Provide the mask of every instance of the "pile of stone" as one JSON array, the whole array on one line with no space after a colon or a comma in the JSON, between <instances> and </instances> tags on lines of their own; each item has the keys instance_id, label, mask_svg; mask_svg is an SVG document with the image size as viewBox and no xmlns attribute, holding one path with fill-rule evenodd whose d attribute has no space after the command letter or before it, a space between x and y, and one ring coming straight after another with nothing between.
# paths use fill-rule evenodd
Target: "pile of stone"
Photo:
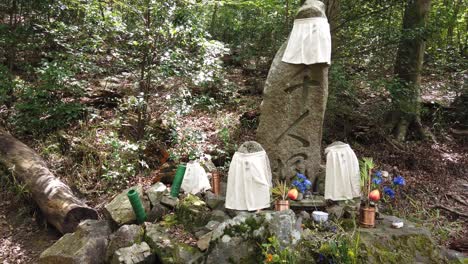
<instances>
[{"instance_id":1,"label":"pile of stone","mask_svg":"<svg viewBox=\"0 0 468 264\"><path fill-rule=\"evenodd\" d=\"M142 186L136 186L122 192L106 205L104 211L107 220L87 220L81 223L75 232L67 234L41 254L39 262L44 264L61 263L107 263L118 264L155 263L262 263L264 259L260 245L274 235L278 240L280 249L288 248L297 251L304 256L310 256L310 250L301 246L317 239L307 229L303 229L303 222L310 221L310 214L304 211L296 214L291 210L279 212L265 210L258 213L233 211L224 208L224 197L208 192L198 195L182 195L177 199L170 197L166 186L158 182L144 192ZM428 233L412 224L407 224L396 232L390 232L388 226L382 223L381 228L361 231L361 240L365 249L370 253L367 263L377 263L380 252L385 252L386 256L397 251L404 252L404 258L429 263L443 259L439 251L434 245ZM139 193L147 212L147 221L141 225L137 225L135 216L126 195L130 189L134 189Z\"/></svg>"}]
</instances>

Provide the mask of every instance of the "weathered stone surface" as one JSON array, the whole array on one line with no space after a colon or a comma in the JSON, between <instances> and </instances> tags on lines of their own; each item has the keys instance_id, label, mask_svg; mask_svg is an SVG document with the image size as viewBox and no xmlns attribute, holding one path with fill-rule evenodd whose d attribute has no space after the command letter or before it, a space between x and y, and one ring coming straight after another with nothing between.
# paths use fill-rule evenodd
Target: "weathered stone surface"
<instances>
[{"instance_id":1,"label":"weathered stone surface","mask_svg":"<svg viewBox=\"0 0 468 264\"><path fill-rule=\"evenodd\" d=\"M268 237L275 236L279 239L284 248L284 246L294 247L300 239L300 233L295 228L296 217L290 209L289 211L277 212L266 211L256 214L243 212L235 217L220 224L212 231L212 235L208 250L207 263L259 263L263 262L261 250L258 245L259 241L267 241Z\"/></svg>"},{"instance_id":2,"label":"weathered stone surface","mask_svg":"<svg viewBox=\"0 0 468 264\"><path fill-rule=\"evenodd\" d=\"M242 238L238 237L231 238L230 236L226 235L217 242L213 248L209 250L209 255L207 256L206 263L209 264L227 263L246 264L253 264L262 263L261 251L256 243L252 240L246 240Z\"/></svg>"},{"instance_id":3,"label":"weathered stone surface","mask_svg":"<svg viewBox=\"0 0 468 264\"><path fill-rule=\"evenodd\" d=\"M87 220L79 224L75 232L66 234L40 255L39 263L44 264L72 264L89 263L91 264L104 263L106 254L106 250L108 243L108 237L111 233L111 229L106 221L91 220Z\"/></svg>"},{"instance_id":4,"label":"weathered stone surface","mask_svg":"<svg viewBox=\"0 0 468 264\"><path fill-rule=\"evenodd\" d=\"M253 153L263 151L264 149L260 143L253 141L246 141L238 148L238 152L245 153Z\"/></svg>"},{"instance_id":5,"label":"weathered stone surface","mask_svg":"<svg viewBox=\"0 0 468 264\"><path fill-rule=\"evenodd\" d=\"M201 236L197 242L197 247L202 251L206 251L208 249L212 236L212 234L214 233L210 232L202 236Z\"/></svg>"},{"instance_id":6,"label":"weathered stone surface","mask_svg":"<svg viewBox=\"0 0 468 264\"><path fill-rule=\"evenodd\" d=\"M143 228L137 225L124 225L111 235L109 244L107 248L106 257L107 260L111 260L114 253L118 249L131 246L132 244L141 242L143 238L144 232Z\"/></svg>"},{"instance_id":7,"label":"weathered stone surface","mask_svg":"<svg viewBox=\"0 0 468 264\"><path fill-rule=\"evenodd\" d=\"M266 226L268 233L275 236L278 240L281 249L288 247L293 246L297 244L301 237L300 232L296 228L296 216L292 210L287 210L283 211L277 212L272 213L268 212L265 213Z\"/></svg>"},{"instance_id":8,"label":"weathered stone surface","mask_svg":"<svg viewBox=\"0 0 468 264\"><path fill-rule=\"evenodd\" d=\"M161 204L169 207L170 208L175 208L178 204L180 199L176 198L166 195L164 195L161 199Z\"/></svg>"},{"instance_id":9,"label":"weathered stone surface","mask_svg":"<svg viewBox=\"0 0 468 264\"><path fill-rule=\"evenodd\" d=\"M220 222L224 222L226 220L230 219L230 218L224 211L218 210L213 210L211 214L210 220L212 220Z\"/></svg>"},{"instance_id":10,"label":"weathered stone surface","mask_svg":"<svg viewBox=\"0 0 468 264\"><path fill-rule=\"evenodd\" d=\"M300 201L290 201L290 208L295 210L299 210L299 209L311 211L311 210L315 210L319 208L323 208L327 205L323 196L312 196L311 198L307 198Z\"/></svg>"},{"instance_id":11,"label":"weathered stone surface","mask_svg":"<svg viewBox=\"0 0 468 264\"><path fill-rule=\"evenodd\" d=\"M216 167L215 164L210 160L212 159L206 159L201 162L202 167L204 168L206 172L212 172L218 169Z\"/></svg>"},{"instance_id":12,"label":"weathered stone surface","mask_svg":"<svg viewBox=\"0 0 468 264\"><path fill-rule=\"evenodd\" d=\"M223 196L216 195L213 193L209 191L208 191L205 193L204 200L209 208L213 210L217 209L221 210L224 209L225 199Z\"/></svg>"},{"instance_id":13,"label":"weathered stone surface","mask_svg":"<svg viewBox=\"0 0 468 264\"><path fill-rule=\"evenodd\" d=\"M319 168L321 158L320 154L321 146L323 120L327 101L328 89L328 64L320 64L307 65L299 64L290 64L282 62L282 58L287 45L287 40L278 51L271 66L264 88L259 127L257 131L257 139L267 152L270 160L274 178L292 178L298 170L314 181ZM325 16L324 4L319 1L309 0L300 8L298 16L305 17Z\"/></svg>"},{"instance_id":14,"label":"weathered stone surface","mask_svg":"<svg viewBox=\"0 0 468 264\"><path fill-rule=\"evenodd\" d=\"M168 232L168 229L158 224L151 224L147 223L146 226L145 240L158 257L160 263L168 264L173 263L181 264L190 263L198 263L201 259L202 255L200 251L196 248L180 243L173 241Z\"/></svg>"},{"instance_id":15,"label":"weathered stone surface","mask_svg":"<svg viewBox=\"0 0 468 264\"><path fill-rule=\"evenodd\" d=\"M155 262L155 256L151 253L151 249L145 241L140 243L131 245L131 246L118 249L113 256L111 264L150 264Z\"/></svg>"},{"instance_id":16,"label":"weathered stone surface","mask_svg":"<svg viewBox=\"0 0 468 264\"><path fill-rule=\"evenodd\" d=\"M127 196L128 190L135 189L138 193L141 199L147 213L149 210L149 204L144 198L143 193L143 189L141 185L139 185L130 188L124 191L115 197L110 203L105 206L105 212L113 221L117 226L121 226L125 224L129 224L136 221L136 217L130 202Z\"/></svg>"},{"instance_id":17,"label":"weathered stone surface","mask_svg":"<svg viewBox=\"0 0 468 264\"><path fill-rule=\"evenodd\" d=\"M151 188L147 189L145 193L149 200L151 204L151 206L155 206L153 205L160 203L162 196L168 193L167 187L163 184L164 183L159 182L149 187Z\"/></svg>"},{"instance_id":18,"label":"weathered stone surface","mask_svg":"<svg viewBox=\"0 0 468 264\"><path fill-rule=\"evenodd\" d=\"M419 227L408 221L404 221L404 227L399 229L391 228L391 223L398 218L384 215L382 220L376 222L376 228L359 228L360 234L361 248L367 253L366 263L388 263L392 264L403 263L447 263L440 250L431 238L429 231Z\"/></svg>"},{"instance_id":19,"label":"weathered stone surface","mask_svg":"<svg viewBox=\"0 0 468 264\"><path fill-rule=\"evenodd\" d=\"M194 233L202 228L210 221L211 213L210 209L206 205L201 199L193 195L189 195L182 200L179 204L176 209L176 213L178 221L183 224L185 229L190 232Z\"/></svg>"},{"instance_id":20,"label":"weathered stone surface","mask_svg":"<svg viewBox=\"0 0 468 264\"><path fill-rule=\"evenodd\" d=\"M168 208L159 203L155 203L157 204L154 204L151 210L147 213L147 217L146 221L149 222L155 222L160 220L169 212Z\"/></svg>"}]
</instances>

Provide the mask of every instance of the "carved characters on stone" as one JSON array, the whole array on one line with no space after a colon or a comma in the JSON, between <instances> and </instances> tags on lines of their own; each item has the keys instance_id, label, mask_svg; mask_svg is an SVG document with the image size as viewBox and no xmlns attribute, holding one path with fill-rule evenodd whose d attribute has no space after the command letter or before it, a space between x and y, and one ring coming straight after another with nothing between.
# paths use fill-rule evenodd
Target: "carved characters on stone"
<instances>
[{"instance_id":1,"label":"carved characters on stone","mask_svg":"<svg viewBox=\"0 0 468 264\"><path fill-rule=\"evenodd\" d=\"M288 46L287 40L278 51L271 66L264 89L264 96L261 108L260 124L257 133L257 139L264 147L267 152L271 162L273 177L284 179L288 179L294 176L297 172L304 173L313 181L318 171L321 159L320 153L321 147L323 119L328 95L328 62L310 64L300 63L296 64L284 62L283 57ZM301 20L311 18L318 18L322 24L326 20L324 4L320 1L308 0L300 9L296 18ZM308 45L304 43L301 47L311 47L320 45ZM317 40L315 35L307 39ZM299 62L303 59L310 61L306 58L299 58ZM295 32L295 38L299 37ZM298 53L302 52L292 51Z\"/></svg>"}]
</instances>

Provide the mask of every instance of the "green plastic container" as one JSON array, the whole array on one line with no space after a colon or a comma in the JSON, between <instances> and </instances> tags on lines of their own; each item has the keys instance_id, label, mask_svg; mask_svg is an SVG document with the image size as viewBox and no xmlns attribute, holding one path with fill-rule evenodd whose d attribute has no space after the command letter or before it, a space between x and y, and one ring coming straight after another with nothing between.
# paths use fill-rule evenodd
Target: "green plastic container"
<instances>
[{"instance_id":1,"label":"green plastic container","mask_svg":"<svg viewBox=\"0 0 468 264\"><path fill-rule=\"evenodd\" d=\"M186 169L186 166L181 164L181 165L178 166L173 182L171 188L171 193L170 193L172 197L178 197L180 190L181 185L183 180Z\"/></svg>"},{"instance_id":2,"label":"green plastic container","mask_svg":"<svg viewBox=\"0 0 468 264\"><path fill-rule=\"evenodd\" d=\"M139 224L143 223L146 219L146 214L143 206L138 193L136 190L133 189L128 191L127 196L132 206L134 212L136 216L137 222Z\"/></svg>"}]
</instances>

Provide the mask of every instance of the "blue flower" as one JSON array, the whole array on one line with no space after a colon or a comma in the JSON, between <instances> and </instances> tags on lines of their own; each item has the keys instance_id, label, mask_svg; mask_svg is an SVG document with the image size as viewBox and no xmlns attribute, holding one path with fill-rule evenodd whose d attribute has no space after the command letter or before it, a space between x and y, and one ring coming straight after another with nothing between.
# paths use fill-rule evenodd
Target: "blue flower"
<instances>
[{"instance_id":1,"label":"blue flower","mask_svg":"<svg viewBox=\"0 0 468 264\"><path fill-rule=\"evenodd\" d=\"M382 178L376 177L375 176L372 180L373 183L377 185L380 185L382 182Z\"/></svg>"},{"instance_id":2,"label":"blue flower","mask_svg":"<svg viewBox=\"0 0 468 264\"><path fill-rule=\"evenodd\" d=\"M382 177L382 173L380 170L376 172L375 175L376 177L381 178Z\"/></svg>"},{"instance_id":3,"label":"blue flower","mask_svg":"<svg viewBox=\"0 0 468 264\"><path fill-rule=\"evenodd\" d=\"M304 180L306 180L306 178L304 174L298 173L296 175L299 179Z\"/></svg>"},{"instance_id":4,"label":"blue flower","mask_svg":"<svg viewBox=\"0 0 468 264\"><path fill-rule=\"evenodd\" d=\"M385 194L392 198L396 197L395 196L395 193L393 189L389 187L385 186L383 190Z\"/></svg>"},{"instance_id":5,"label":"blue flower","mask_svg":"<svg viewBox=\"0 0 468 264\"><path fill-rule=\"evenodd\" d=\"M398 175L397 177L393 179L393 183L396 185L400 185L401 186L405 185L405 180L402 176Z\"/></svg>"},{"instance_id":6,"label":"blue flower","mask_svg":"<svg viewBox=\"0 0 468 264\"><path fill-rule=\"evenodd\" d=\"M299 181L295 180L292 182L293 187L294 186L297 186L301 183Z\"/></svg>"},{"instance_id":7,"label":"blue flower","mask_svg":"<svg viewBox=\"0 0 468 264\"><path fill-rule=\"evenodd\" d=\"M305 183L306 187L309 187L313 184L309 181L311 180L306 179L305 181L304 179L304 185Z\"/></svg>"}]
</instances>

